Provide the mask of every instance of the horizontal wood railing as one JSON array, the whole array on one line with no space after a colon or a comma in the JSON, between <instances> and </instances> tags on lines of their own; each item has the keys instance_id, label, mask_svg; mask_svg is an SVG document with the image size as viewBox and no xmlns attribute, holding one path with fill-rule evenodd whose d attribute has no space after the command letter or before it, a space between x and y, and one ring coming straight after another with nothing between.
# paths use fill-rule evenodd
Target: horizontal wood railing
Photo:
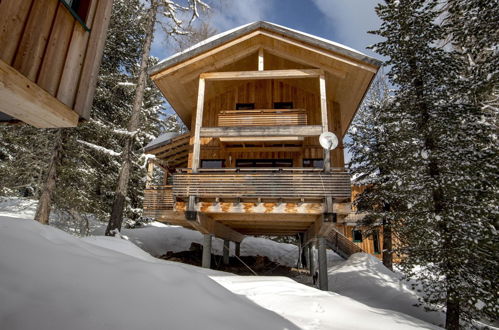
<instances>
[{"instance_id":1,"label":"horizontal wood railing","mask_svg":"<svg viewBox=\"0 0 499 330\"><path fill-rule=\"evenodd\" d=\"M154 218L158 218L163 210L173 210L174 203L173 196L172 185L162 185L160 186L150 186L144 190L144 197L143 204L144 216Z\"/></svg>"},{"instance_id":2,"label":"horizontal wood railing","mask_svg":"<svg viewBox=\"0 0 499 330\"><path fill-rule=\"evenodd\" d=\"M225 110L220 112L218 116L218 126L222 127L239 126L284 126L307 125L307 115L305 109L259 109L257 110Z\"/></svg>"},{"instance_id":3,"label":"horizontal wood railing","mask_svg":"<svg viewBox=\"0 0 499 330\"><path fill-rule=\"evenodd\" d=\"M232 172L177 173L173 175L173 194L175 198L185 198L189 196L195 196L201 198L252 198L299 199L303 198L316 199L321 199L325 197L331 197L335 199L350 199L351 189L350 176L344 171L339 171L327 173L306 171L294 172L289 171L283 172L256 171L254 172Z\"/></svg>"}]
</instances>

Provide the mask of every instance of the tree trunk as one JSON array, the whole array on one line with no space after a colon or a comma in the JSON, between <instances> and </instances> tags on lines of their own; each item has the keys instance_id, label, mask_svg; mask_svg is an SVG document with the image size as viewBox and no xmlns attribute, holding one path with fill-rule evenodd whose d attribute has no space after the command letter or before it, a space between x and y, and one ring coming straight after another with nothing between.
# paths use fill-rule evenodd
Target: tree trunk
<instances>
[{"instance_id":1,"label":"tree trunk","mask_svg":"<svg viewBox=\"0 0 499 330\"><path fill-rule=\"evenodd\" d=\"M48 170L45 179L39 200L34 220L38 221L43 224L48 224L51 210L53 194L55 190L56 186L57 174L57 169L59 165L62 158L62 133L61 129L56 131L54 138L54 147L50 161L48 166Z\"/></svg>"},{"instance_id":2,"label":"tree trunk","mask_svg":"<svg viewBox=\"0 0 499 330\"><path fill-rule=\"evenodd\" d=\"M110 219L104 235L111 236L115 236L116 230L120 231L122 226L123 214L127 192L133 153L132 152L135 138L135 134L129 134L126 138L125 146L122 155L122 166L120 170ZM148 17L146 25L146 36L144 41L140 67L139 74L135 96L130 119L127 128L128 132L135 132L139 127L139 121L146 83L147 77L147 67L154 30L155 21L157 9L157 5L156 0L151 0L151 6L148 11Z\"/></svg>"},{"instance_id":3,"label":"tree trunk","mask_svg":"<svg viewBox=\"0 0 499 330\"><path fill-rule=\"evenodd\" d=\"M460 317L460 306L453 289L449 288L447 291L446 312L446 322L445 327L449 330L458 330L460 327L459 321Z\"/></svg>"},{"instance_id":4,"label":"tree trunk","mask_svg":"<svg viewBox=\"0 0 499 330\"><path fill-rule=\"evenodd\" d=\"M383 219L383 244L382 261L384 265L384 266L393 271L393 256L392 247L393 249L392 242L392 230L390 225L386 219Z\"/></svg>"}]
</instances>

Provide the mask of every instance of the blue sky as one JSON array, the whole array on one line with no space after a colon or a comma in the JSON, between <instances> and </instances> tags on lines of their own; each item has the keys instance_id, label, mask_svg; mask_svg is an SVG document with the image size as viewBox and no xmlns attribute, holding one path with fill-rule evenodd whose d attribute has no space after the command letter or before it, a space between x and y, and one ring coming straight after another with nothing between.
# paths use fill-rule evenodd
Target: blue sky
<instances>
[{"instance_id":1,"label":"blue sky","mask_svg":"<svg viewBox=\"0 0 499 330\"><path fill-rule=\"evenodd\" d=\"M341 43L375 57L380 57L365 48L378 41L378 37L367 34L368 30L378 29L380 22L373 9L380 0L217 0L217 4L213 6L210 18L214 27L220 32L255 21L264 20L315 35ZM167 57L174 52L165 42L161 35L157 35L152 48L152 55L162 59Z\"/></svg>"}]
</instances>

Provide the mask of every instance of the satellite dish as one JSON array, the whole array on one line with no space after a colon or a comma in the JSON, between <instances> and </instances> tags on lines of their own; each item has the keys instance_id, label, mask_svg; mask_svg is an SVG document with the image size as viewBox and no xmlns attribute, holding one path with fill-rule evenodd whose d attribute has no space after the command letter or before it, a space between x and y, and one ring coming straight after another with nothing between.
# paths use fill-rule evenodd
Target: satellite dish
<instances>
[{"instance_id":1,"label":"satellite dish","mask_svg":"<svg viewBox=\"0 0 499 330\"><path fill-rule=\"evenodd\" d=\"M335 149L338 145L339 142L337 137L334 133L330 132L324 132L319 136L319 141L321 145L325 150L330 150L328 151Z\"/></svg>"}]
</instances>

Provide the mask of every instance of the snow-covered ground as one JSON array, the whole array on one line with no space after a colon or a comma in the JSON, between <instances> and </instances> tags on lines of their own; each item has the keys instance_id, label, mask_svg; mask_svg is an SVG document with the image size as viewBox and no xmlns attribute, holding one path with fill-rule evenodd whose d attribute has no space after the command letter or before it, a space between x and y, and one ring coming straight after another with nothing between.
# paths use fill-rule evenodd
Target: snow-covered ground
<instances>
[{"instance_id":1,"label":"snow-covered ground","mask_svg":"<svg viewBox=\"0 0 499 330\"><path fill-rule=\"evenodd\" d=\"M157 259L145 251L154 255L189 249L191 242L201 242L200 233L181 228L154 223L152 227L123 230L130 240L98 236L80 238L72 236L56 228L42 225L32 220L29 202L0 203L0 329L253 329L392 329L437 328L424 320L439 324L440 318L412 306L417 297L398 282L397 276L383 269L375 258L363 254L355 255L347 261L341 261L332 252L329 256L329 276L331 292L324 292L283 277L240 276ZM297 247L256 238L242 244L242 253L249 255L265 255L274 260L290 265L296 263ZM216 251L221 252L221 242L213 244ZM25 206L24 211L18 210L21 205Z\"/></svg>"}]
</instances>

